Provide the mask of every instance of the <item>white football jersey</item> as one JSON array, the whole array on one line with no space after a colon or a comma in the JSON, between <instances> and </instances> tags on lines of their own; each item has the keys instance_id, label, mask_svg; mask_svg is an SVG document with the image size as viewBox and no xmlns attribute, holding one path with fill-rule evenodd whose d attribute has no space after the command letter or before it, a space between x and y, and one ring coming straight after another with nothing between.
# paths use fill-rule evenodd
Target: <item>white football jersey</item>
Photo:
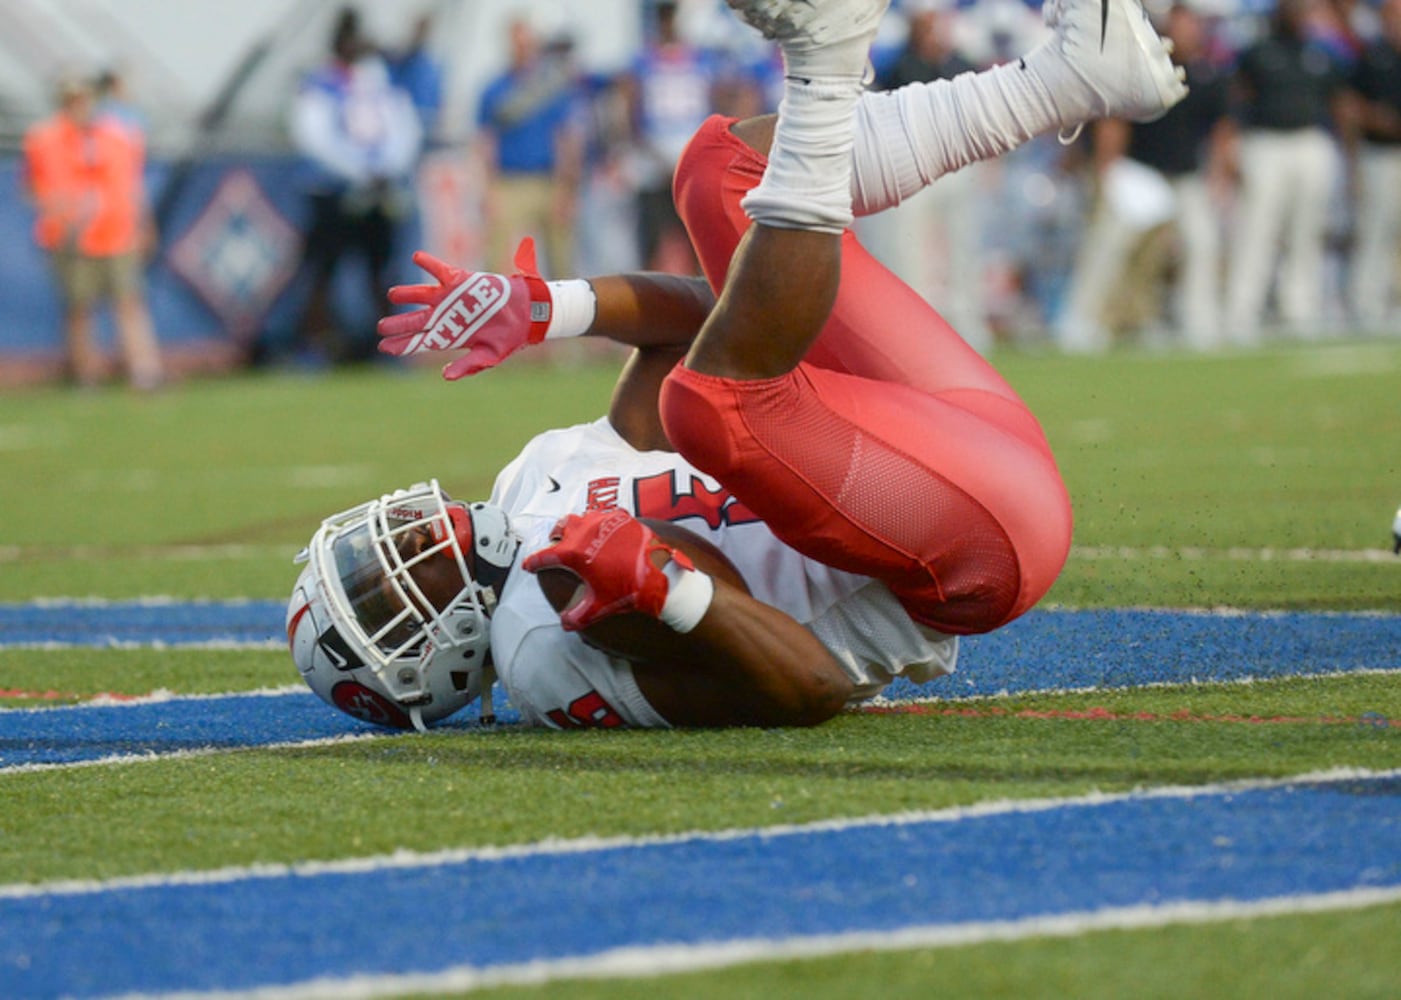
<instances>
[{"instance_id":1,"label":"white football jersey","mask_svg":"<svg viewBox=\"0 0 1401 1000\"><path fill-rule=\"evenodd\" d=\"M769 528L722 487L674 452L634 450L604 418L590 424L549 431L533 439L497 478L490 501L508 511L512 527L522 535L521 557L547 546L553 525L566 514L619 507L636 516L671 521L711 541L735 564L754 597L785 612L815 633L855 682L857 701L874 696L899 674L918 684L954 670L958 641L913 622L882 582L835 570L805 557L774 537ZM566 633L531 573L516 571L509 576L491 620L491 643L495 668L511 699L527 722L565 728L585 725L659 727L669 725L643 699L627 662L587 646L577 634Z\"/></svg>"}]
</instances>

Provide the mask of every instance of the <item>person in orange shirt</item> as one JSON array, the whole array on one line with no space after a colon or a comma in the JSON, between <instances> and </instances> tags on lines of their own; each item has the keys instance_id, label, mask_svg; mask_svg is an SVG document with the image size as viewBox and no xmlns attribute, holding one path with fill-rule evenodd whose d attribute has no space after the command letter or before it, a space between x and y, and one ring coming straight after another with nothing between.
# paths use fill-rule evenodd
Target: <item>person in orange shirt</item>
<instances>
[{"instance_id":1,"label":"person in orange shirt","mask_svg":"<svg viewBox=\"0 0 1401 1000\"><path fill-rule=\"evenodd\" d=\"M67 362L73 379L81 385L96 385L103 377L106 362L94 339L94 313L101 300L112 303L121 353L131 384L142 389L155 389L163 380L163 363L145 299L142 258L149 231L143 188L144 145L139 136L112 120L95 116L95 94L88 83L70 78L59 85L57 113L27 130L23 147L27 189L37 210L35 241L50 254L63 303Z\"/></svg>"}]
</instances>

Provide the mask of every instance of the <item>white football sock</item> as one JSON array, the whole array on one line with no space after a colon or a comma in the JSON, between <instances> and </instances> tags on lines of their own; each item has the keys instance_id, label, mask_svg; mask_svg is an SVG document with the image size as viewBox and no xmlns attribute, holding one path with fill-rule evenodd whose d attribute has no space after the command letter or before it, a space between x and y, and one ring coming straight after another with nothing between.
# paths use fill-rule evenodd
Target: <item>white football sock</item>
<instances>
[{"instance_id":1,"label":"white football sock","mask_svg":"<svg viewBox=\"0 0 1401 1000\"><path fill-rule=\"evenodd\" d=\"M776 128L763 179L740 203L751 220L772 226L839 233L852 224L852 179L853 117L862 94L870 48L886 3L868 7L861 18L818 43L798 37L781 42L785 79ZM849 37L840 37L841 30L851 30Z\"/></svg>"},{"instance_id":2,"label":"white football sock","mask_svg":"<svg viewBox=\"0 0 1401 1000\"><path fill-rule=\"evenodd\" d=\"M756 222L779 228L807 229L838 234L852 223L853 117L863 91L860 79L803 79L787 76L772 144L762 181L745 196L741 203L747 215Z\"/></svg>"},{"instance_id":3,"label":"white football sock","mask_svg":"<svg viewBox=\"0 0 1401 1000\"><path fill-rule=\"evenodd\" d=\"M852 192L855 215L867 215L895 206L939 177L974 162L996 157L1040 135L1068 124L1056 109L1051 93L1039 75L1019 61L978 72L963 73L955 78L905 86L897 90L863 94L856 115Z\"/></svg>"}]
</instances>

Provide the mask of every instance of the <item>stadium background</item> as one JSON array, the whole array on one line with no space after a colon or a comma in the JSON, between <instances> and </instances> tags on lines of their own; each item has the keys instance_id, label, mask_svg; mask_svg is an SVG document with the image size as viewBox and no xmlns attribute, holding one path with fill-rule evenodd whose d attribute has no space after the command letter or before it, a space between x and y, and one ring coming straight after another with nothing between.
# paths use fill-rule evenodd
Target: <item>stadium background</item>
<instances>
[{"instance_id":1,"label":"stadium background","mask_svg":"<svg viewBox=\"0 0 1401 1000\"><path fill-rule=\"evenodd\" d=\"M237 358L236 339L258 326L288 323L298 301L294 280L303 214L293 177L297 161L286 134L286 106L301 74L324 59L333 19L345 4L327 0L205 0L175 8L159 0L11 0L4 5L5 31L0 36L0 316L0 385L53 375L59 365L58 306L47 262L30 237L33 211L21 195L18 156L24 128L52 111L54 82L64 75L119 70L148 127L148 191L160 225L160 247L148 270L150 300L157 329L172 369L226 368ZM442 128L420 170L420 191L437 226L422 236L427 245L469 260L479 244L470 213L473 179L464 156L477 95L487 77L504 69L505 22L524 6L516 0L383 0L358 6L368 34L388 47L403 42L417 16L430 13L435 21L430 47L445 71ZM601 74L621 69L641 42L642 12L635 0L593 0L587 17L568 14L566 4L531 3L531 15L543 32L569 32L580 63Z\"/></svg>"},{"instance_id":2,"label":"stadium background","mask_svg":"<svg viewBox=\"0 0 1401 1000\"><path fill-rule=\"evenodd\" d=\"M306 293L296 273L305 211L294 179L298 160L287 135L286 107L300 75L324 59L333 19L345 4L331 0L206 0L174 9L158 0L9 0L0 48L0 319L0 386L56 376L61 370L58 303L47 262L29 236L33 212L21 193L18 153L25 128L52 110L54 82L65 75L117 70L148 129L148 191L158 222L159 244L148 266L150 304L168 363L173 372L227 369L236 363L249 337L293 326ZM625 70L643 45L651 0L593 0L585 11L559 0L383 0L358 6L368 37L388 49L403 44L419 15L434 18L428 48L443 70L444 98L441 116L418 173L418 214L400 234L400 273L409 248L422 245L462 264L481 263L481 178L472 158L475 103L486 81L506 66L506 22L524 10L544 37L569 38L578 70L601 80ZM1083 191L1056 170L1057 148L1049 139L1006 159L985 198L984 243L989 306L1023 336L1027 313L1011 296L1036 296L1043 315L1052 311L1065 283L1085 207ZM979 62L1024 50L1039 37L1039 5L1025 0L960 0L960 46ZM681 0L681 23L685 40L744 60L762 58L763 41L733 18L720 0ZM588 252L610 240L601 227L618 218L610 205L588 205L585 191L578 273L618 270L629 256ZM1269 0L1198 0L1230 42L1249 38ZM341 268L339 307L361 317L378 304L360 301L356 276ZM905 37L898 2L878 42L875 58L892 57ZM1008 293L1005 261L1021 255L1025 288Z\"/></svg>"},{"instance_id":3,"label":"stadium background","mask_svg":"<svg viewBox=\"0 0 1401 1000\"><path fill-rule=\"evenodd\" d=\"M297 301L283 264L299 238L282 104L299 71L320 59L338 3L328 0L0 0L0 463L0 908L0 996L199 995L327 996L446 993L515 982L509 997L1077 997L1390 997L1401 979L1401 594L1389 528L1401 493L1395 389L1401 340L1354 337L1209 353L1000 351L996 363L1041 416L1076 503L1076 550L1045 607L968 646L958 675L811 730L563 732L463 722L425 735L384 733L327 708L297 678L281 636L294 555L324 513L431 474L476 497L532 433L597 416L612 385L612 365L511 364L461 385L387 367L276 371L182 380L155 394L4 385L57 371L53 292L13 190L15 145L24 126L46 112L53 75L118 62L151 124L155 200L188 161L191 169L149 274L164 347L186 368L231 365L240 330L283 321ZM502 1L363 0L368 31L393 45L422 10L439 14L433 42L449 73L447 129L421 190L437 207L423 240L466 262L480 249L470 202L470 111L479 82L501 65ZM222 313L169 263L222 193L258 220L264 240L223 241L226 287L247 291ZM600 74L624 65L641 37L638 0L561 3L542 19L573 9L581 56ZM216 137L194 126L262 41L271 43ZM1050 231L1007 227L1007 240Z\"/></svg>"}]
</instances>

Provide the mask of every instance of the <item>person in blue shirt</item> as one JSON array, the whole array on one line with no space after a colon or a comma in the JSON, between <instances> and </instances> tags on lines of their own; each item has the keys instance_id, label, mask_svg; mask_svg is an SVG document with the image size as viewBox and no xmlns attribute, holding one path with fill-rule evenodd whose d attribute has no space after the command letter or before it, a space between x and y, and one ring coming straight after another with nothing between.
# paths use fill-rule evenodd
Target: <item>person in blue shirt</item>
<instances>
[{"instance_id":1,"label":"person in blue shirt","mask_svg":"<svg viewBox=\"0 0 1401 1000\"><path fill-rule=\"evenodd\" d=\"M477 117L479 146L487 174L486 230L488 234L487 267L508 272L515 241L523 234L533 235L543 246L546 271L555 276L573 272L573 223L583 157L583 131L579 118L580 90L567 39L562 38L547 47L529 20L515 17L509 24L510 68L490 82L481 96Z\"/></svg>"},{"instance_id":2,"label":"person in blue shirt","mask_svg":"<svg viewBox=\"0 0 1401 1000\"><path fill-rule=\"evenodd\" d=\"M407 44L401 49L386 55L391 81L407 93L418 113L426 142L431 143L435 137L443 102L443 66L428 48L433 22L431 15L423 14L415 22Z\"/></svg>"}]
</instances>

